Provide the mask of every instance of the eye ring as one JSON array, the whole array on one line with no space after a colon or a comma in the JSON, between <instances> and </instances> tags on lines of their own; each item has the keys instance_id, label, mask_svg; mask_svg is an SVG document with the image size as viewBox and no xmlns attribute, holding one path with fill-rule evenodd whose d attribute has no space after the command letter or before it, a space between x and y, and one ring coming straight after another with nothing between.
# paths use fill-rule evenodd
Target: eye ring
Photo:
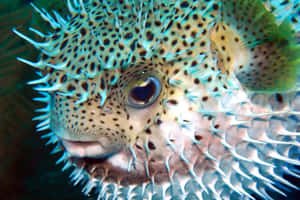
<instances>
[{"instance_id":1,"label":"eye ring","mask_svg":"<svg viewBox=\"0 0 300 200\"><path fill-rule=\"evenodd\" d=\"M155 102L159 96L161 91L161 84L159 79L153 76L150 76L143 82L140 85L132 87L129 91L128 96L128 105L135 108L145 108L149 106Z\"/></svg>"}]
</instances>

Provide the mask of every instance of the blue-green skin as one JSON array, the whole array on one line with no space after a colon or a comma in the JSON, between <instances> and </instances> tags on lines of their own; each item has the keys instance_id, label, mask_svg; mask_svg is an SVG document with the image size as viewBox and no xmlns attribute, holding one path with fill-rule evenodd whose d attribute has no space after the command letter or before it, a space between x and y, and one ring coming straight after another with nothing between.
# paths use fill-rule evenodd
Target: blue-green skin
<instances>
[{"instance_id":1,"label":"blue-green skin","mask_svg":"<svg viewBox=\"0 0 300 200\"><path fill-rule=\"evenodd\" d=\"M292 1L285 6L272 1L263 4L260 0L196 1L161 1L142 1L130 1L126 8L120 1L99 1L68 1L68 7L71 13L70 21L66 21L56 13L54 18L44 11L32 5L56 31L46 35L31 29L44 38L44 42L35 42L14 29L15 33L31 43L42 52L40 58L36 63L18 57L18 59L38 69L42 79L31 81L43 97L34 99L46 103L47 107L37 111L45 113L34 119L42 121L37 127L40 132L51 128L51 132L42 136L49 139L49 143L58 144L52 153L64 152L62 156L56 163L65 163L63 170L73 166L72 181L76 184L82 181L85 185L82 191L86 194L97 191L99 199L209 199L254 199L253 194L265 199L273 199L265 190L270 189L284 195L277 183L298 189L299 188L283 178L283 173L298 177L298 172L294 166L299 166L300 95L296 80L299 73L299 46L296 39L299 29L299 24L293 17L299 7L298 1ZM132 88L146 84L148 77L155 77L161 82L160 95L148 106L134 106L128 99ZM241 16L253 19L254 23L235 20ZM238 37L238 42L234 43L222 37L234 36ZM284 19L280 17L283 11L290 13ZM260 65L250 65L262 61L264 68ZM268 57L262 56L264 49ZM255 53L259 53L258 58L254 57ZM239 68L241 64L246 67Z\"/></svg>"}]
</instances>

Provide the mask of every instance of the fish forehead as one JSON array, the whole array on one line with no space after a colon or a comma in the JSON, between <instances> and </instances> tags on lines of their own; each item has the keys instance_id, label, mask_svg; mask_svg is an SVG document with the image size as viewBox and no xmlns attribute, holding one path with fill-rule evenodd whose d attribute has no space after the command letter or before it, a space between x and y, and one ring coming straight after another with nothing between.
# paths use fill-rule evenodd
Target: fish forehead
<instances>
[{"instance_id":1,"label":"fish forehead","mask_svg":"<svg viewBox=\"0 0 300 200\"><path fill-rule=\"evenodd\" d=\"M261 20L263 15L267 20L266 25L274 28L276 33L263 32L257 33L281 42L281 36L269 15L265 15L260 1L254 1L252 10L249 1L213 1L209 2L203 1L99 1L80 2L74 1L69 7L73 12L73 18L48 38L42 49L41 63L46 87L42 85L39 90L50 90L51 97L44 93L50 105L50 127L54 133L46 136L54 143L62 137L65 141L59 141L55 151L64 150L64 154L58 162L66 162L65 168L70 167L70 162L77 166L72 175L75 182L86 181L85 191L86 195L94 188L100 189L99 198L127 199L134 193L139 200L153 195L160 199L164 199L168 196L181 199L250 198L253 192L262 197L268 197L265 186L281 193L273 184L272 178L291 187L295 186L281 178L282 172L297 175L291 165L299 165L298 153L299 107L299 95L296 91L279 93L274 93L274 86L281 92L295 80L292 76L294 65L284 60L294 60L293 55L284 54L274 42L266 41L261 45L250 48L253 39L260 39L254 32L247 32L246 28L252 30L253 26L245 27L245 36L240 33L237 24L231 23L231 13L226 13L226 18L219 9L222 5L236 17L236 7L241 8L241 13L248 11L253 14L256 10L263 13L256 18ZM129 82L141 78L140 74L155 75L162 84L162 91L157 101L148 108L141 110L131 108L126 103ZM253 65L261 66L260 62L264 62L270 58L275 67L270 70L270 63L261 68L252 69ZM87 157L94 152L93 148L100 152L97 159L80 159L83 155ZM289 78L282 87L274 83L280 79L280 73ZM292 70L278 69L276 62L280 65L287 65ZM290 52L291 46L283 44L284 49ZM83 147L81 141L89 148L82 153ZM49 119L39 125L42 130ZM266 54L267 49L274 49L274 53ZM248 89L261 90L259 94ZM248 63L248 59L254 59L253 63ZM285 59L277 58L280 53ZM257 57L256 53L263 55Z\"/></svg>"},{"instance_id":2,"label":"fish forehead","mask_svg":"<svg viewBox=\"0 0 300 200\"><path fill-rule=\"evenodd\" d=\"M68 26L67 31L58 32L50 39L52 44L59 49L58 54L54 59L45 55L41 62L49 62L55 66L62 66L63 70L54 70L50 67L46 67L50 75L48 82L52 86L60 84L60 90L64 92L68 95L80 97L82 102L94 94L100 94L104 101L106 94L110 87L116 83L122 73L120 69L124 69L130 67L137 67L133 63L145 62L144 59L159 58L151 62L157 62L161 59L169 58L169 60L174 59L175 55L183 55L189 53L189 57L196 56L206 53L208 45L202 42L208 39L207 29L201 27L205 27L213 21L194 14L195 22L191 19L182 19L185 17L181 8L172 3L168 3L160 5L155 3L151 4L153 7L151 11L145 4L141 9L139 18L144 20L143 23L136 20L138 7L133 7L133 5L126 5L118 7L113 2L109 5L101 4L94 5L88 4L87 8L88 12L84 12L78 17L71 19ZM105 9L108 5L111 10L120 9L124 9L128 12L106 13ZM195 33L202 34L203 40L195 42L186 42L196 37ZM204 46L200 50L192 51L193 46L202 44ZM154 10L160 9L160 14L163 18L155 16ZM184 34L180 34L181 24L185 25ZM171 26L174 22L178 26ZM122 19L116 22L116 18ZM177 60L181 56L176 56ZM190 60L188 64L193 63ZM171 4L169 8L167 4ZM166 21L162 20L166 17Z\"/></svg>"}]
</instances>

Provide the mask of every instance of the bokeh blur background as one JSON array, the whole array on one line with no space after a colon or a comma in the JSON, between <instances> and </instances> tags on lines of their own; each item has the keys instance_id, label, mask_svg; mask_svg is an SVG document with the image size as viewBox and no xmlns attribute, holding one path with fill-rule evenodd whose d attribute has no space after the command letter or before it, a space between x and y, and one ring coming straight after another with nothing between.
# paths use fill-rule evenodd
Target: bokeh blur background
<instances>
[{"instance_id":1,"label":"bokeh blur background","mask_svg":"<svg viewBox=\"0 0 300 200\"><path fill-rule=\"evenodd\" d=\"M22 57L34 61L38 56L38 52L30 45L14 35L11 30L14 26L23 33L38 40L38 38L27 29L31 26L46 33L51 30L33 10L28 3L32 1L22 0L0 0L0 200L84 200L95 199L95 197L86 197L80 192L82 187L80 185L74 187L68 178L70 171L61 172L61 166L56 166L55 162L59 156L49 154L53 147L49 146L45 146L46 141L40 139L40 135L34 131L36 123L30 120L35 116L33 110L43 106L30 100L37 95L26 82L36 77L32 68L15 60L16 56ZM32 0L37 6L45 8L50 12L53 8L64 16L67 9L65 6L66 0ZM278 199L282 199L297 200L297 191L291 191L286 198L278 195Z\"/></svg>"}]
</instances>

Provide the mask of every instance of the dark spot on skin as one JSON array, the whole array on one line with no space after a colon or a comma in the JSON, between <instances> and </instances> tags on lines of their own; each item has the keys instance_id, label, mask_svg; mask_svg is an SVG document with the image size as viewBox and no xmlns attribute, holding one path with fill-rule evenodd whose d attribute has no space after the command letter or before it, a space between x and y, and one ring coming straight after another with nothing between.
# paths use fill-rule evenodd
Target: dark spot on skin
<instances>
[{"instance_id":1,"label":"dark spot on skin","mask_svg":"<svg viewBox=\"0 0 300 200\"><path fill-rule=\"evenodd\" d=\"M195 139L198 141L200 141L203 137L199 135L195 135Z\"/></svg>"},{"instance_id":2,"label":"dark spot on skin","mask_svg":"<svg viewBox=\"0 0 300 200\"><path fill-rule=\"evenodd\" d=\"M83 84L82 82L82 88L86 91L88 91L88 85L85 81Z\"/></svg>"},{"instance_id":3,"label":"dark spot on skin","mask_svg":"<svg viewBox=\"0 0 300 200\"><path fill-rule=\"evenodd\" d=\"M170 99L172 100L168 100L167 103L173 105L177 105L178 104L176 100Z\"/></svg>"},{"instance_id":4,"label":"dark spot on skin","mask_svg":"<svg viewBox=\"0 0 300 200\"><path fill-rule=\"evenodd\" d=\"M195 59L193 62L192 60L191 67L192 67L196 66L198 63Z\"/></svg>"},{"instance_id":5,"label":"dark spot on skin","mask_svg":"<svg viewBox=\"0 0 300 200\"><path fill-rule=\"evenodd\" d=\"M124 37L126 39L130 39L134 36L133 35L130 31L129 33L126 33Z\"/></svg>"},{"instance_id":6,"label":"dark spot on skin","mask_svg":"<svg viewBox=\"0 0 300 200\"><path fill-rule=\"evenodd\" d=\"M67 76L65 75L63 75L60 80L62 83L66 82L67 80Z\"/></svg>"},{"instance_id":7,"label":"dark spot on skin","mask_svg":"<svg viewBox=\"0 0 300 200\"><path fill-rule=\"evenodd\" d=\"M220 128L220 126L221 125L217 124L213 127L216 129Z\"/></svg>"},{"instance_id":8,"label":"dark spot on skin","mask_svg":"<svg viewBox=\"0 0 300 200\"><path fill-rule=\"evenodd\" d=\"M202 96L202 101L204 102L208 100L208 96L204 96L203 98Z\"/></svg>"},{"instance_id":9,"label":"dark spot on skin","mask_svg":"<svg viewBox=\"0 0 300 200\"><path fill-rule=\"evenodd\" d=\"M283 96L281 94L277 93L275 96L276 100L281 104L282 104L284 100L283 101Z\"/></svg>"},{"instance_id":10,"label":"dark spot on skin","mask_svg":"<svg viewBox=\"0 0 300 200\"><path fill-rule=\"evenodd\" d=\"M65 48L68 42L68 40L66 40L61 44L60 49L61 50Z\"/></svg>"},{"instance_id":11,"label":"dark spot on skin","mask_svg":"<svg viewBox=\"0 0 300 200\"><path fill-rule=\"evenodd\" d=\"M81 28L80 31L81 35L84 36L86 35L86 29L85 28Z\"/></svg>"},{"instance_id":12,"label":"dark spot on skin","mask_svg":"<svg viewBox=\"0 0 300 200\"><path fill-rule=\"evenodd\" d=\"M218 10L219 8L218 4L213 4L212 8L215 10Z\"/></svg>"},{"instance_id":13,"label":"dark spot on skin","mask_svg":"<svg viewBox=\"0 0 300 200\"><path fill-rule=\"evenodd\" d=\"M161 26L161 22L159 21L155 21L154 25L155 24L157 26Z\"/></svg>"},{"instance_id":14,"label":"dark spot on skin","mask_svg":"<svg viewBox=\"0 0 300 200\"><path fill-rule=\"evenodd\" d=\"M105 39L103 42L104 45L109 45L110 44L110 40L109 39Z\"/></svg>"},{"instance_id":15,"label":"dark spot on skin","mask_svg":"<svg viewBox=\"0 0 300 200\"><path fill-rule=\"evenodd\" d=\"M173 45L171 46L175 46L177 44L177 40L173 40L171 44Z\"/></svg>"},{"instance_id":16,"label":"dark spot on skin","mask_svg":"<svg viewBox=\"0 0 300 200\"><path fill-rule=\"evenodd\" d=\"M159 125L163 122L159 119L157 119L155 122L156 125Z\"/></svg>"},{"instance_id":17,"label":"dark spot on skin","mask_svg":"<svg viewBox=\"0 0 300 200\"><path fill-rule=\"evenodd\" d=\"M193 14L193 19L196 20L198 19L198 15L197 14Z\"/></svg>"},{"instance_id":18,"label":"dark spot on skin","mask_svg":"<svg viewBox=\"0 0 300 200\"><path fill-rule=\"evenodd\" d=\"M143 150L143 148L137 144L134 145L138 148L136 149Z\"/></svg>"},{"instance_id":19,"label":"dark spot on skin","mask_svg":"<svg viewBox=\"0 0 300 200\"><path fill-rule=\"evenodd\" d=\"M145 25L146 28L148 28L152 25L151 24L148 20Z\"/></svg>"},{"instance_id":20,"label":"dark spot on skin","mask_svg":"<svg viewBox=\"0 0 300 200\"><path fill-rule=\"evenodd\" d=\"M140 52L139 55L142 56L146 56L146 53L148 53L144 50Z\"/></svg>"},{"instance_id":21,"label":"dark spot on skin","mask_svg":"<svg viewBox=\"0 0 300 200\"><path fill-rule=\"evenodd\" d=\"M186 1L182 2L181 1L180 7L183 8L187 8L189 5L190 4Z\"/></svg>"},{"instance_id":22,"label":"dark spot on skin","mask_svg":"<svg viewBox=\"0 0 300 200\"><path fill-rule=\"evenodd\" d=\"M148 128L144 131L148 134L151 134L152 133L150 128Z\"/></svg>"},{"instance_id":23,"label":"dark spot on skin","mask_svg":"<svg viewBox=\"0 0 300 200\"><path fill-rule=\"evenodd\" d=\"M76 89L73 85L69 85L67 89L69 90L67 91L74 91Z\"/></svg>"},{"instance_id":24,"label":"dark spot on skin","mask_svg":"<svg viewBox=\"0 0 300 200\"><path fill-rule=\"evenodd\" d=\"M151 31L147 31L146 33L146 37L148 41L152 41L154 37L153 33Z\"/></svg>"},{"instance_id":25,"label":"dark spot on skin","mask_svg":"<svg viewBox=\"0 0 300 200\"><path fill-rule=\"evenodd\" d=\"M148 144L149 149L151 150L155 150L156 148L153 142L149 141Z\"/></svg>"}]
</instances>

